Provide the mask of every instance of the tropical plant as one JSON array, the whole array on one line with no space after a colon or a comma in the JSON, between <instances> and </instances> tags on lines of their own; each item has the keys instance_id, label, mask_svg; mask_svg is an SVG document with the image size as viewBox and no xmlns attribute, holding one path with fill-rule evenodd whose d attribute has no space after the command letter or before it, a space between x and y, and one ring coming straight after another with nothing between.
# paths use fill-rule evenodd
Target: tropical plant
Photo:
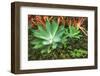
<instances>
[{"instance_id":1,"label":"tropical plant","mask_svg":"<svg viewBox=\"0 0 100 76\"><path fill-rule=\"evenodd\" d=\"M61 43L62 37L64 33L64 26L60 26L59 28L57 22L53 21L50 23L50 22L47 18L46 22L46 26L45 29L42 25L38 25L38 30L31 30L33 31L33 35L36 39L31 42L34 46L33 48L36 49L43 48L45 46L49 47L45 50L51 52L51 50L56 49L59 42L60 43Z\"/></svg>"}]
</instances>

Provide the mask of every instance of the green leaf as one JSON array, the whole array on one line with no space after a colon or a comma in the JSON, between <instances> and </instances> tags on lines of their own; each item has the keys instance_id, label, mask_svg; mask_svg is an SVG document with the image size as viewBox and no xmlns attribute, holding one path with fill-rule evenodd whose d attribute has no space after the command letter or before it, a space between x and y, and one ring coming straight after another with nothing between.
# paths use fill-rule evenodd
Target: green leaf
<instances>
[{"instance_id":1,"label":"green leaf","mask_svg":"<svg viewBox=\"0 0 100 76\"><path fill-rule=\"evenodd\" d=\"M42 25L38 25L39 32L41 33L46 37L48 37L48 32L46 32L46 31L43 27Z\"/></svg>"},{"instance_id":2,"label":"green leaf","mask_svg":"<svg viewBox=\"0 0 100 76\"><path fill-rule=\"evenodd\" d=\"M54 21L53 20L51 27L52 25L52 29L51 32L53 37L54 37L58 29L58 24Z\"/></svg>"},{"instance_id":3,"label":"green leaf","mask_svg":"<svg viewBox=\"0 0 100 76\"><path fill-rule=\"evenodd\" d=\"M45 45L49 45L50 43L50 42L45 40L45 41L42 42L44 46Z\"/></svg>"},{"instance_id":4,"label":"green leaf","mask_svg":"<svg viewBox=\"0 0 100 76\"><path fill-rule=\"evenodd\" d=\"M57 44L55 43L53 43L52 48L52 49L56 49L57 48Z\"/></svg>"},{"instance_id":5,"label":"green leaf","mask_svg":"<svg viewBox=\"0 0 100 76\"><path fill-rule=\"evenodd\" d=\"M36 40L31 41L31 44L35 45L33 44L38 44L42 43L42 40L38 39L34 39Z\"/></svg>"},{"instance_id":6,"label":"green leaf","mask_svg":"<svg viewBox=\"0 0 100 76\"><path fill-rule=\"evenodd\" d=\"M61 38L56 36L53 38L53 42L61 42Z\"/></svg>"},{"instance_id":7,"label":"green leaf","mask_svg":"<svg viewBox=\"0 0 100 76\"><path fill-rule=\"evenodd\" d=\"M60 37L64 34L65 30L64 31L64 26L63 25L61 26L60 27L57 32L56 31L55 37Z\"/></svg>"},{"instance_id":8,"label":"green leaf","mask_svg":"<svg viewBox=\"0 0 100 76\"><path fill-rule=\"evenodd\" d=\"M41 32L37 31L34 31L34 36L41 39L48 40L49 40L49 38L45 36L45 34Z\"/></svg>"},{"instance_id":9,"label":"green leaf","mask_svg":"<svg viewBox=\"0 0 100 76\"><path fill-rule=\"evenodd\" d=\"M61 26L60 27L56 33L53 40L55 42L61 42L63 34L64 34L64 26L63 25Z\"/></svg>"},{"instance_id":10,"label":"green leaf","mask_svg":"<svg viewBox=\"0 0 100 76\"><path fill-rule=\"evenodd\" d=\"M48 53L52 52L50 51L52 50L47 50Z\"/></svg>"},{"instance_id":11,"label":"green leaf","mask_svg":"<svg viewBox=\"0 0 100 76\"><path fill-rule=\"evenodd\" d=\"M45 46L41 44L38 44L33 47L35 49L43 48Z\"/></svg>"},{"instance_id":12,"label":"green leaf","mask_svg":"<svg viewBox=\"0 0 100 76\"><path fill-rule=\"evenodd\" d=\"M46 21L46 31L49 33L50 37L52 36L51 31L52 27L51 29L51 25L48 19Z\"/></svg>"}]
</instances>

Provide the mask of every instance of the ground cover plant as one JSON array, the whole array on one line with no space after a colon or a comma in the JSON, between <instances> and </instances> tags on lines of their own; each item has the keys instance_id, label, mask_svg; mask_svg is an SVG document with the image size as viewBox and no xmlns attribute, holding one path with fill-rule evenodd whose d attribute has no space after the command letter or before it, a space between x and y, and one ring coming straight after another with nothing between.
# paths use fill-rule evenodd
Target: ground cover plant
<instances>
[{"instance_id":1,"label":"ground cover plant","mask_svg":"<svg viewBox=\"0 0 100 76\"><path fill-rule=\"evenodd\" d=\"M76 17L60 16L44 16L40 15L42 16L36 15L28 15L28 60L46 60L63 59L70 59L83 58L87 58L88 56L88 45L87 47L88 41L87 42L88 37L88 32L87 34L88 28L88 21L87 17Z\"/></svg>"}]
</instances>

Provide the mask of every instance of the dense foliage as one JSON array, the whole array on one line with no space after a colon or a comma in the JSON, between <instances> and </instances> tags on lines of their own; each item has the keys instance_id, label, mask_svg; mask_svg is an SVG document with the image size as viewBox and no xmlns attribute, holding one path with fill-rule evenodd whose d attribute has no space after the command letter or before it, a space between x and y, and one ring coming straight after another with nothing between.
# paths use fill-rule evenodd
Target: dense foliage
<instances>
[{"instance_id":1,"label":"dense foliage","mask_svg":"<svg viewBox=\"0 0 100 76\"><path fill-rule=\"evenodd\" d=\"M60 16L62 17L50 16L52 17L48 16L35 16L29 15L29 19L27 20L29 20L28 37L28 51L29 49L28 55L28 59L31 60L37 60L54 59L63 59L80 58L86 58L88 56L87 45L87 19L82 17L83 18L73 17L75 18L71 17L66 17ZM85 24L84 25L84 26L81 25Z\"/></svg>"}]
</instances>

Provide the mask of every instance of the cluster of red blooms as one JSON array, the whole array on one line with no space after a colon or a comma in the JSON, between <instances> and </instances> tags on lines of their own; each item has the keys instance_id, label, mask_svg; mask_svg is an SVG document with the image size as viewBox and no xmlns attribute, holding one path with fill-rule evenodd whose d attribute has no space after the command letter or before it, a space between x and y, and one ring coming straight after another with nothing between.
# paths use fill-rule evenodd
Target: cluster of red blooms
<instances>
[{"instance_id":1,"label":"cluster of red blooms","mask_svg":"<svg viewBox=\"0 0 100 76\"><path fill-rule=\"evenodd\" d=\"M83 24L86 19L87 18L81 17L77 17L79 18L72 17L74 18L69 17L65 19L65 17L63 16L58 16L57 18L57 22L60 26L60 24L67 25L65 24L69 25L73 25L77 27L87 36L87 32L83 26ZM46 20L49 19L47 20L52 21L54 17L52 16L37 16L29 15L28 18L30 25L31 23L32 28L33 28L38 24L42 24L43 26L44 28L45 26Z\"/></svg>"}]
</instances>

